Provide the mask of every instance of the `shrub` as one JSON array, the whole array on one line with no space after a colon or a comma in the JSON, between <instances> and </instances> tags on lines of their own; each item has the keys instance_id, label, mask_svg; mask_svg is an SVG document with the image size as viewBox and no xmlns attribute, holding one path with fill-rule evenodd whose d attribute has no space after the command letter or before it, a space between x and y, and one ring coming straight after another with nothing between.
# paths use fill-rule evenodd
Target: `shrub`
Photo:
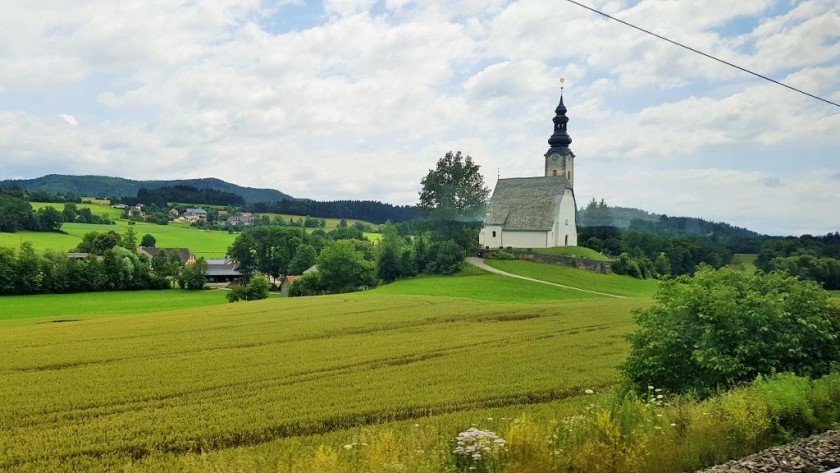
<instances>
[{"instance_id":1,"label":"shrub","mask_svg":"<svg viewBox=\"0 0 840 473\"><path fill-rule=\"evenodd\" d=\"M499 251L492 255L493 260L494 259L503 260L513 260L517 258L514 254L504 251Z\"/></svg>"},{"instance_id":2,"label":"shrub","mask_svg":"<svg viewBox=\"0 0 840 473\"><path fill-rule=\"evenodd\" d=\"M232 303L240 300L247 301L266 299L268 297L270 285L267 279L262 276L255 276L249 281L247 285L239 284L232 284L226 298Z\"/></svg>"},{"instance_id":3,"label":"shrub","mask_svg":"<svg viewBox=\"0 0 840 473\"><path fill-rule=\"evenodd\" d=\"M750 274L731 268L717 270L702 266L693 277L684 276L674 280L663 281L655 298L655 306L634 312L640 330L630 336L631 354L622 369L640 391L650 383L673 392L693 391L703 397L720 389L751 381L758 375L779 372L790 372L808 376L820 376L829 372L833 363L840 361L840 309L829 302L827 293L813 282L804 282L780 273Z\"/></svg>"}]
</instances>

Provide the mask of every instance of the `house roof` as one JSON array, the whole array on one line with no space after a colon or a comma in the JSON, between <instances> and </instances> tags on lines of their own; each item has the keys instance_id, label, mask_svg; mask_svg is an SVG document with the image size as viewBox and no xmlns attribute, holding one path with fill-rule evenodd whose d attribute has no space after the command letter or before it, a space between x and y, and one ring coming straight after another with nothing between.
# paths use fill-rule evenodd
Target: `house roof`
<instances>
[{"instance_id":1,"label":"house roof","mask_svg":"<svg viewBox=\"0 0 840 473\"><path fill-rule=\"evenodd\" d=\"M564 177L551 177L511 178L498 180L490 202L485 225L500 225L505 230L521 230L548 231L553 228L556 210L565 191L572 188L568 180Z\"/></svg>"},{"instance_id":2,"label":"house roof","mask_svg":"<svg viewBox=\"0 0 840 473\"><path fill-rule=\"evenodd\" d=\"M204 274L208 276L232 276L237 277L243 275L238 270L238 265L231 261L226 259L212 259L207 261L207 268Z\"/></svg>"}]
</instances>

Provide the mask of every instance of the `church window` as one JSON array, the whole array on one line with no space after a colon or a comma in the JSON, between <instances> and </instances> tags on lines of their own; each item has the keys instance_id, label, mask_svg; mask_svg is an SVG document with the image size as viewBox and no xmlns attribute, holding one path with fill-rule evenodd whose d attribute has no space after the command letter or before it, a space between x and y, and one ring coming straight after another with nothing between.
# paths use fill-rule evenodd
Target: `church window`
<instances>
[{"instance_id":1,"label":"church window","mask_svg":"<svg viewBox=\"0 0 840 473\"><path fill-rule=\"evenodd\" d=\"M492 233L492 237L494 237L495 239L496 235L496 231L493 231Z\"/></svg>"},{"instance_id":2,"label":"church window","mask_svg":"<svg viewBox=\"0 0 840 473\"><path fill-rule=\"evenodd\" d=\"M557 170L553 170L553 176L557 176Z\"/></svg>"},{"instance_id":3,"label":"church window","mask_svg":"<svg viewBox=\"0 0 840 473\"><path fill-rule=\"evenodd\" d=\"M565 239L564 246L568 246L568 235L565 235Z\"/></svg>"}]
</instances>

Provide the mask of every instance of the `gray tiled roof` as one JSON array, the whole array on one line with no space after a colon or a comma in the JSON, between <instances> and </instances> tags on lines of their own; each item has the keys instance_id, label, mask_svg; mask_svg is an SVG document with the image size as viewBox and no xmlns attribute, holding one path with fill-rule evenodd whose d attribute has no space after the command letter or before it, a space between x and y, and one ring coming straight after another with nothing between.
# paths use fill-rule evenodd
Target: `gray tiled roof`
<instances>
[{"instance_id":1,"label":"gray tiled roof","mask_svg":"<svg viewBox=\"0 0 840 473\"><path fill-rule=\"evenodd\" d=\"M528 178L519 178L499 179L491 199L485 225L501 225L504 230L533 230L546 231L551 230L554 224L556 209L565 190L571 188L569 181L564 177L532 177Z\"/></svg>"}]
</instances>

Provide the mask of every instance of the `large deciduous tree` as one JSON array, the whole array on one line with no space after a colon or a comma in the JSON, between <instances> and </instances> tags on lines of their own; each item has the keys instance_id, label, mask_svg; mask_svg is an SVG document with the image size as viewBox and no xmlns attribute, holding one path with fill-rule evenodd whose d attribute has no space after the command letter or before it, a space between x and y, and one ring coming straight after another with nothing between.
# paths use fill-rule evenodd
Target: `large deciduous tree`
<instances>
[{"instance_id":1,"label":"large deciduous tree","mask_svg":"<svg viewBox=\"0 0 840 473\"><path fill-rule=\"evenodd\" d=\"M249 229L240 234L228 249L228 255L238 263L241 272L249 275L258 272L269 275L275 279L282 278L289 274L289 268L298 247L303 243L308 243L309 239L304 230L286 227L263 226Z\"/></svg>"},{"instance_id":2,"label":"large deciduous tree","mask_svg":"<svg viewBox=\"0 0 840 473\"><path fill-rule=\"evenodd\" d=\"M664 281L655 297L656 305L634 313L640 329L630 337L631 353L622 369L641 391L649 385L675 392L693 392L702 396L710 394L718 389L753 380L757 375L778 372L793 372L800 375L818 376L828 373L840 357L840 309L828 300L828 294L815 283L802 281L779 272L752 274L729 267L717 270L703 265L693 276Z\"/></svg>"},{"instance_id":3,"label":"large deciduous tree","mask_svg":"<svg viewBox=\"0 0 840 473\"><path fill-rule=\"evenodd\" d=\"M431 223L440 240L455 239L464 246L474 244L471 231L467 236L464 231L465 224L471 223L475 226L484 218L489 192L479 171L480 167L472 161L470 156L463 157L460 151L453 154L451 151L437 162L435 169L431 170L421 181L422 189L419 195L420 199L419 206L425 216Z\"/></svg>"}]
</instances>

